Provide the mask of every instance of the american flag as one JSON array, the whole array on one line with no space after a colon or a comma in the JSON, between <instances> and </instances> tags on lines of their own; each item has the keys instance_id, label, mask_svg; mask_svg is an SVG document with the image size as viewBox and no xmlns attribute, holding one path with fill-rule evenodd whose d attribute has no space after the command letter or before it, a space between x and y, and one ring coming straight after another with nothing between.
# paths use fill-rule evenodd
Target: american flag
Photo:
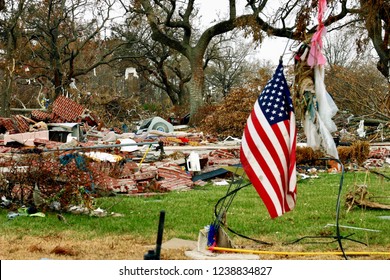
<instances>
[{"instance_id":1,"label":"american flag","mask_svg":"<svg viewBox=\"0 0 390 280\"><path fill-rule=\"evenodd\" d=\"M248 177L266 206L271 217L272 218L278 217L291 210L295 207L296 195L296 130L295 116L290 92L283 71L283 64L281 60L272 78L267 84L259 96L249 117L244 130L240 152L240 159L243 167Z\"/></svg>"}]
</instances>

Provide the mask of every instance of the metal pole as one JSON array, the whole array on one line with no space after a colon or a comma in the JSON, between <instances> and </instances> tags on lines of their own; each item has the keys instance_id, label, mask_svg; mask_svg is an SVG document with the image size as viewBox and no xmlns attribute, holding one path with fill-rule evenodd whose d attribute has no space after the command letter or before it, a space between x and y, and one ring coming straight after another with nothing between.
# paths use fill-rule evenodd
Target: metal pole
<instances>
[{"instance_id":1,"label":"metal pole","mask_svg":"<svg viewBox=\"0 0 390 280\"><path fill-rule=\"evenodd\" d=\"M159 224L158 228L158 232L156 244L156 259L159 260L160 260L160 255L162 242L163 236L164 225L165 215L165 211L161 211L160 214Z\"/></svg>"},{"instance_id":2,"label":"metal pole","mask_svg":"<svg viewBox=\"0 0 390 280\"><path fill-rule=\"evenodd\" d=\"M163 210L161 211L160 212L160 216L159 221L157 238L156 243L156 249L154 250L148 250L148 251L144 256L144 260L160 260L161 246L163 237L163 233L165 216L165 211Z\"/></svg>"},{"instance_id":3,"label":"metal pole","mask_svg":"<svg viewBox=\"0 0 390 280\"><path fill-rule=\"evenodd\" d=\"M112 148L116 147L133 146L139 146L146 145L159 144L159 142L143 142L139 143L130 143L120 144L100 145L84 147L70 147L62 148L48 149L44 149L43 152L60 151L78 150L91 149L95 149Z\"/></svg>"}]
</instances>

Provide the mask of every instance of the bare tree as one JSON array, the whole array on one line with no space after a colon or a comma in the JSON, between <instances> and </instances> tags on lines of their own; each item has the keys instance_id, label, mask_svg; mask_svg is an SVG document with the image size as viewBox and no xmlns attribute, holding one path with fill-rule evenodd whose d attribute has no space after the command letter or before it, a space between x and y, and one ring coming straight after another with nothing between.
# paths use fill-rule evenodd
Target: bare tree
<instances>
[{"instance_id":1,"label":"bare tree","mask_svg":"<svg viewBox=\"0 0 390 280\"><path fill-rule=\"evenodd\" d=\"M145 17L150 28L152 39L169 49L161 48L156 61L149 61L165 71L155 76L161 81L166 80L165 86L168 93L169 89L173 98L186 83L191 115L195 116L198 109L204 102L205 68L210 62L208 50L214 39L221 35L226 34L236 29L241 29L259 43L267 36L283 37L298 41L308 42L317 27L314 20L317 13L317 1L306 0L302 1L292 0L279 1L275 6L275 1L261 0L249 0L245 1L229 0L220 3L226 6L227 14L222 16L200 31L195 19L199 16L195 0L105 0L101 1L73 0L41 0L28 2L27 13L18 15L23 18L16 26L10 14L0 27L13 32L20 31L22 37L20 41L24 48L9 45L10 50L14 50L13 54L8 51L9 58L4 69L19 70L28 67L29 71L19 71L17 77L34 79L42 85L51 84L54 92L52 99L62 93L73 80L79 78L99 66L105 64L109 64L121 58L119 50L127 42L120 37L112 36L108 27L114 16L112 12L115 4L120 2L128 14L136 14ZM332 30L340 30L352 24L358 25L363 23L377 53L379 61L378 68L385 77L389 78L389 0L340 0L328 2L328 11L323 23ZM175 59L181 57L187 58L190 70L190 80L183 68L176 67ZM12 11L12 4L25 2L23 1L9 1L3 6L2 15L6 11ZM169 81L180 79L179 91ZM4 98L2 110L8 106L9 94ZM3 48L9 43L12 36L8 36L6 40L2 39ZM15 68L11 67L16 53Z\"/></svg>"},{"instance_id":2,"label":"bare tree","mask_svg":"<svg viewBox=\"0 0 390 280\"><path fill-rule=\"evenodd\" d=\"M10 115L10 99L13 92L14 77L16 70L16 64L21 55L17 51L19 47L21 35L20 22L25 9L25 0L16 2L10 1L7 5L7 9L5 9L5 1L0 2L0 6L4 11L1 16L0 25L3 37L0 41L4 51L4 64L1 66L4 74L4 79L1 81L3 85L1 95L1 106L0 115L7 117Z\"/></svg>"},{"instance_id":3,"label":"bare tree","mask_svg":"<svg viewBox=\"0 0 390 280\"><path fill-rule=\"evenodd\" d=\"M387 0L360 0L360 8L357 12L359 16L363 19L365 27L368 33L368 36L371 40L375 50L378 55L377 69L381 72L384 77L388 78L390 84L390 18L390 2Z\"/></svg>"},{"instance_id":4,"label":"bare tree","mask_svg":"<svg viewBox=\"0 0 390 280\"><path fill-rule=\"evenodd\" d=\"M115 28L115 32L121 35L129 43L121 50L121 56L126 57L128 62L135 66L142 77L152 86L167 94L173 105L182 105L186 102L187 96L187 92L185 85L190 79L188 63L183 58L181 54L165 45L155 41L151 37L151 31L147 24L143 25L142 18L138 19L142 24L124 26L124 31L122 26Z\"/></svg>"},{"instance_id":5,"label":"bare tree","mask_svg":"<svg viewBox=\"0 0 390 280\"><path fill-rule=\"evenodd\" d=\"M272 22L267 18L263 18L262 12L271 1L246 1L246 5L251 11L242 15L238 15L237 8L237 1L233 0L229 0L228 14L226 18L215 22L208 27L198 36L194 36L194 27L191 20L197 15L197 10L195 4L195 0L181 1L169 0L134 0L124 6L128 12L135 12L145 15L151 28L153 39L177 51L188 59L191 69L191 79L188 84L190 99L190 112L193 117L201 105L203 105L203 96L205 79L204 66L204 60L206 51L212 39L217 36L233 30L239 27L243 28L250 27L251 33L255 39L261 40L264 36L264 32L276 36L302 40L305 35L315 33L316 27L307 30L306 28L310 19L310 12L314 13L312 8L307 1L286 1L286 5L283 5L272 18ZM342 1L341 11L333 14L326 19L325 26L345 17L348 13L346 6L346 1ZM293 18L291 26L287 26L287 18Z\"/></svg>"},{"instance_id":6,"label":"bare tree","mask_svg":"<svg viewBox=\"0 0 390 280\"><path fill-rule=\"evenodd\" d=\"M41 84L50 85L54 88L54 95L50 97L54 99L66 90L68 86L80 76L84 75L101 65L107 64L118 59L112 55L124 42L117 40L108 40L102 37L112 17L111 13L115 2L109 0L92 2L83 0L70 1L66 0L50 0L48 1L40 1L29 7L28 14L33 16L25 17L25 35L28 40L29 53L27 53L23 62L30 70L28 78L33 78L39 80Z\"/></svg>"},{"instance_id":7,"label":"bare tree","mask_svg":"<svg viewBox=\"0 0 390 280\"><path fill-rule=\"evenodd\" d=\"M387 103L388 95L386 80L377 70L376 72L374 65L367 63L365 64L357 64L346 67L335 65L332 68L326 76L327 88L336 102L338 107L351 113L357 116L365 116L369 118L374 118L386 121L390 121L390 104Z\"/></svg>"},{"instance_id":8,"label":"bare tree","mask_svg":"<svg viewBox=\"0 0 390 280\"><path fill-rule=\"evenodd\" d=\"M185 85L190 81L190 75L188 69L185 65L187 61L183 61L181 55L169 48L159 43L155 43L155 47L144 57L148 59L149 63L140 65L140 68L145 79L154 86L166 92L172 103L172 105L183 105L187 103L188 99L188 91Z\"/></svg>"},{"instance_id":9,"label":"bare tree","mask_svg":"<svg viewBox=\"0 0 390 280\"><path fill-rule=\"evenodd\" d=\"M227 95L233 87L243 84L246 76L250 70L249 67L249 63L247 59L253 50L253 43L247 42L248 43L243 42L242 38L236 37L227 37L224 35L216 37L211 43L206 53L206 61L209 60L208 67L206 70L206 83L210 89L211 87L215 95L215 91L219 91L222 97L226 97Z\"/></svg>"},{"instance_id":10,"label":"bare tree","mask_svg":"<svg viewBox=\"0 0 390 280\"><path fill-rule=\"evenodd\" d=\"M355 46L354 42L355 38L348 32L343 33L333 33L325 37L324 55L327 59L327 63L332 67L335 65L347 67L350 66L352 62L358 60L358 53Z\"/></svg>"}]
</instances>

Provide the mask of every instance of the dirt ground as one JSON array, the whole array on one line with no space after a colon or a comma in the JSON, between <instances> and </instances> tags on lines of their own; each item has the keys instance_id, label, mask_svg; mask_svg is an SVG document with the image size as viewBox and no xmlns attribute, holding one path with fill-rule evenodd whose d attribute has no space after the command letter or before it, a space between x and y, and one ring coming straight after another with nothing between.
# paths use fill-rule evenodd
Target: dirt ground
<instances>
[{"instance_id":1,"label":"dirt ground","mask_svg":"<svg viewBox=\"0 0 390 280\"><path fill-rule=\"evenodd\" d=\"M47 236L34 236L12 237L0 236L0 259L5 260L35 260L44 259L67 260L143 260L147 251L155 248L155 244L151 244L144 240L136 239L130 236L106 236L106 237L83 240L74 237L71 232L64 232L60 234ZM333 255L285 255L259 254L260 259L275 260L275 259L314 260L339 260L344 259L343 256ZM194 248L183 248L166 249L162 245L161 255L161 259L170 260L189 260L190 258L186 256L185 252ZM256 251L266 250L276 252L304 252L307 248L303 245L295 245L293 246L273 246L269 248L260 249L245 247L245 249L252 249ZM374 251L390 252L390 246L387 248L379 247L354 245L354 248L345 249L345 251L376 252ZM348 259L383 260L390 260L390 255L372 254L352 256ZM332 251L340 251L336 243Z\"/></svg>"},{"instance_id":2,"label":"dirt ground","mask_svg":"<svg viewBox=\"0 0 390 280\"><path fill-rule=\"evenodd\" d=\"M25 236L21 238L7 238L3 236L0 237L0 259L17 260L57 259L63 260L142 260L147 251L156 247L152 244L148 244L144 241L135 239L129 236L113 236L84 240L76 239L69 233L63 233L56 235L45 236L39 237ZM167 259L180 259L185 257L184 252L162 252L162 256Z\"/></svg>"}]
</instances>

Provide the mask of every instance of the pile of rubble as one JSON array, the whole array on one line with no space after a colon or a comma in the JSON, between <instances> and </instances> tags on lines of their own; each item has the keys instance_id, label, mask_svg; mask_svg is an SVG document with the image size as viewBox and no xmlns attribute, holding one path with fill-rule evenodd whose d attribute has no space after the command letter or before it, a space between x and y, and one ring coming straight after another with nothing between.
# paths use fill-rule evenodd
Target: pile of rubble
<instances>
[{"instance_id":1,"label":"pile of rubble","mask_svg":"<svg viewBox=\"0 0 390 280\"><path fill-rule=\"evenodd\" d=\"M91 196L119 194L128 195L146 195L181 190L188 190L197 185L203 185L207 180L217 177L225 177L230 174L223 166L236 166L240 164L239 155L240 139L228 137L221 141L214 137L206 136L199 132L192 131L185 125L174 126L158 117L158 122L149 120L135 132L128 132L118 128L105 128L97 116L79 104L61 95L53 104L50 112L34 110L29 118L21 115L16 115L9 118L0 118L0 132L2 136L0 147L0 195L26 204L33 203L34 193L38 192L46 206L55 202L60 203L62 208L77 204L89 205ZM385 147L377 151L373 150L370 156L376 162L375 166L386 163L390 157L390 152ZM366 162L367 166L375 164L372 162Z\"/></svg>"},{"instance_id":2,"label":"pile of rubble","mask_svg":"<svg viewBox=\"0 0 390 280\"><path fill-rule=\"evenodd\" d=\"M2 137L0 147L0 194L12 199L20 200L24 204L33 203L33 194L38 191L47 206L54 201L60 202L62 208L79 203L87 204L90 195L109 195L115 193L127 195L141 195L191 189L197 184L203 184L202 177L195 177L201 173L220 169L222 165L239 164L239 147L237 142L230 139L226 145L211 137L206 137L201 133L180 130L146 129L135 132L125 132L120 129L103 127L97 116L93 115L89 110L61 95L53 104L50 112L32 111L30 118L20 115L0 119L0 130ZM196 148L197 164L191 163L190 156ZM187 128L180 125L179 129ZM214 177L208 175L207 179Z\"/></svg>"},{"instance_id":3,"label":"pile of rubble","mask_svg":"<svg viewBox=\"0 0 390 280\"><path fill-rule=\"evenodd\" d=\"M385 146L379 145L373 145L371 148L368 158L362 165L366 168L373 168L382 167L386 165L390 165L390 144Z\"/></svg>"}]
</instances>

